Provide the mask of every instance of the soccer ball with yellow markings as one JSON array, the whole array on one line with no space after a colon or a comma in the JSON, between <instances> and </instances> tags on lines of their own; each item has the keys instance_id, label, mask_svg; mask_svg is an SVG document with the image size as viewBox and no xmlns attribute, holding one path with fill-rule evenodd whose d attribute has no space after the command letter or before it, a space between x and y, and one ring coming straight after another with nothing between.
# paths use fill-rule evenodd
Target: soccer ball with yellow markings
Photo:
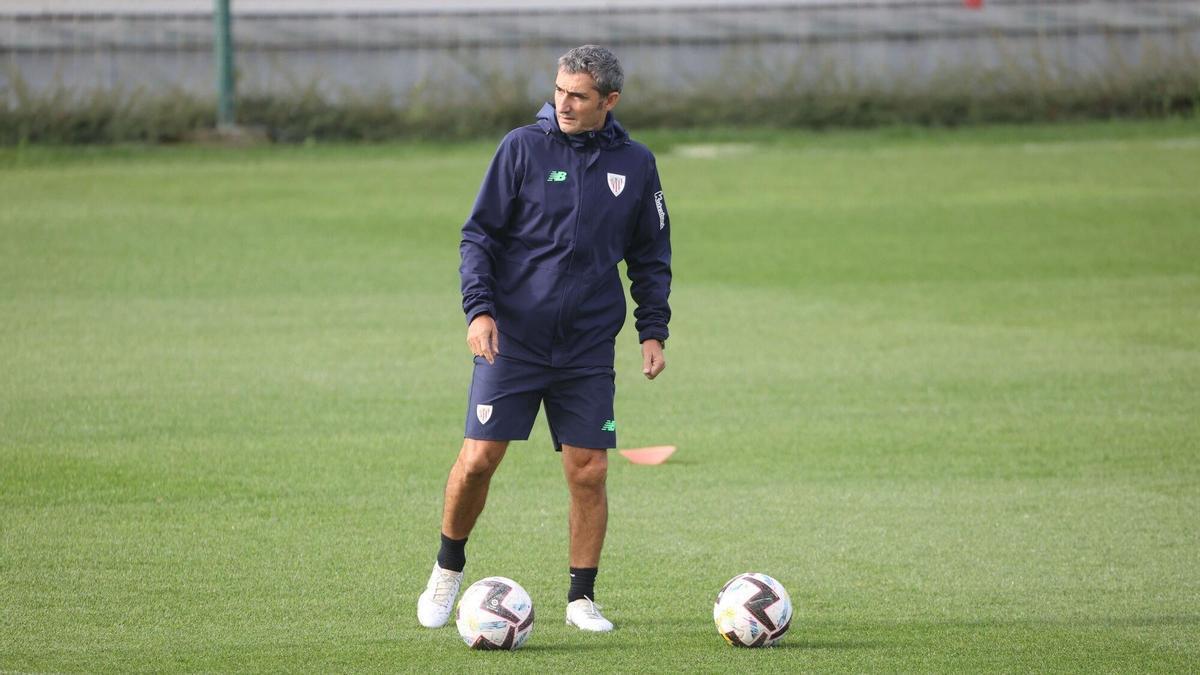
<instances>
[{"instance_id":1,"label":"soccer ball with yellow markings","mask_svg":"<svg viewBox=\"0 0 1200 675\"><path fill-rule=\"evenodd\" d=\"M463 641L473 649L492 650L516 650L523 644L532 632L534 620L533 604L527 592L516 582L508 578L495 576L476 581L463 594L458 604L456 625Z\"/></svg>"}]
</instances>

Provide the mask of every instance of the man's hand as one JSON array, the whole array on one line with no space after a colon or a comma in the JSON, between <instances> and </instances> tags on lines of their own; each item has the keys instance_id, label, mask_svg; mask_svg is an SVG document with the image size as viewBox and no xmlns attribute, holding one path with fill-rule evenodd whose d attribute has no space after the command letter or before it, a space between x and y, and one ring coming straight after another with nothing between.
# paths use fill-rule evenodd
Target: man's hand
<instances>
[{"instance_id":1,"label":"man's hand","mask_svg":"<svg viewBox=\"0 0 1200 675\"><path fill-rule=\"evenodd\" d=\"M643 368L643 373L648 379L652 380L665 369L666 363L663 354L663 343L656 339L650 339L642 342Z\"/></svg>"},{"instance_id":2,"label":"man's hand","mask_svg":"<svg viewBox=\"0 0 1200 675\"><path fill-rule=\"evenodd\" d=\"M490 315L480 314L473 319L468 328L467 339L468 345L475 356L483 356L489 364L494 364L495 355L499 354L498 337L498 332L495 321Z\"/></svg>"}]
</instances>

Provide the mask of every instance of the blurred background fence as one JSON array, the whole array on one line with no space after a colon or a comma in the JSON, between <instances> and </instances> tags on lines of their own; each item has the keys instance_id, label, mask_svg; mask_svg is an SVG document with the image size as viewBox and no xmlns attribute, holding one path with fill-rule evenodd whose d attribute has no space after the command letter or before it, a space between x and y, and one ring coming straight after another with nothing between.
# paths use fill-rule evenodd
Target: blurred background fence
<instances>
[{"instance_id":1,"label":"blurred background fence","mask_svg":"<svg viewBox=\"0 0 1200 675\"><path fill-rule=\"evenodd\" d=\"M1200 95L1200 0L791 0L546 3L530 1L232 0L240 121L284 140L316 137L373 139L416 134L461 135L488 132L527 120L539 101L549 99L555 58L569 47L588 42L609 45L621 57L628 75L621 116L645 125L690 126L711 124L856 125L902 122L955 124L973 121L1018 121L1078 117L1195 113ZM210 0L5 0L0 9L0 140L173 140L211 126L215 94L213 5Z\"/></svg>"}]
</instances>

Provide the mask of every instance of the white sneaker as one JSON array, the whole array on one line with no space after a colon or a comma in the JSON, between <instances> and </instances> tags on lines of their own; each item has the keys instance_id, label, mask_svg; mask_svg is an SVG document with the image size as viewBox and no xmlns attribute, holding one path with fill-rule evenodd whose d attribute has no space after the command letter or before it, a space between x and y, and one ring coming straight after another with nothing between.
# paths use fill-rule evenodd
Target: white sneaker
<instances>
[{"instance_id":1,"label":"white sneaker","mask_svg":"<svg viewBox=\"0 0 1200 675\"><path fill-rule=\"evenodd\" d=\"M454 603L463 578L463 573L441 569L435 562L425 591L419 596L417 611L418 620L422 626L430 628L439 628L446 624L452 612Z\"/></svg>"},{"instance_id":2,"label":"white sneaker","mask_svg":"<svg viewBox=\"0 0 1200 675\"><path fill-rule=\"evenodd\" d=\"M613 630L614 625L600 614L599 607L591 600L583 597L568 604L566 610L566 625L574 626L584 631L597 632L608 632Z\"/></svg>"}]
</instances>

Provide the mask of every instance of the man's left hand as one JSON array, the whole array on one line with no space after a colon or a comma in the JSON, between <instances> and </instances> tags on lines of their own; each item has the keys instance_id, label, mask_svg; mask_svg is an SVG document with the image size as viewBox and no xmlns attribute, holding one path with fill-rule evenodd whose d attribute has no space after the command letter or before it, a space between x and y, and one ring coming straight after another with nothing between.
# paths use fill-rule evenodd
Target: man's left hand
<instances>
[{"instance_id":1,"label":"man's left hand","mask_svg":"<svg viewBox=\"0 0 1200 675\"><path fill-rule=\"evenodd\" d=\"M666 365L665 359L663 355L663 343L656 339L650 339L642 342L643 368L643 373L648 379L652 380L665 369Z\"/></svg>"}]
</instances>

